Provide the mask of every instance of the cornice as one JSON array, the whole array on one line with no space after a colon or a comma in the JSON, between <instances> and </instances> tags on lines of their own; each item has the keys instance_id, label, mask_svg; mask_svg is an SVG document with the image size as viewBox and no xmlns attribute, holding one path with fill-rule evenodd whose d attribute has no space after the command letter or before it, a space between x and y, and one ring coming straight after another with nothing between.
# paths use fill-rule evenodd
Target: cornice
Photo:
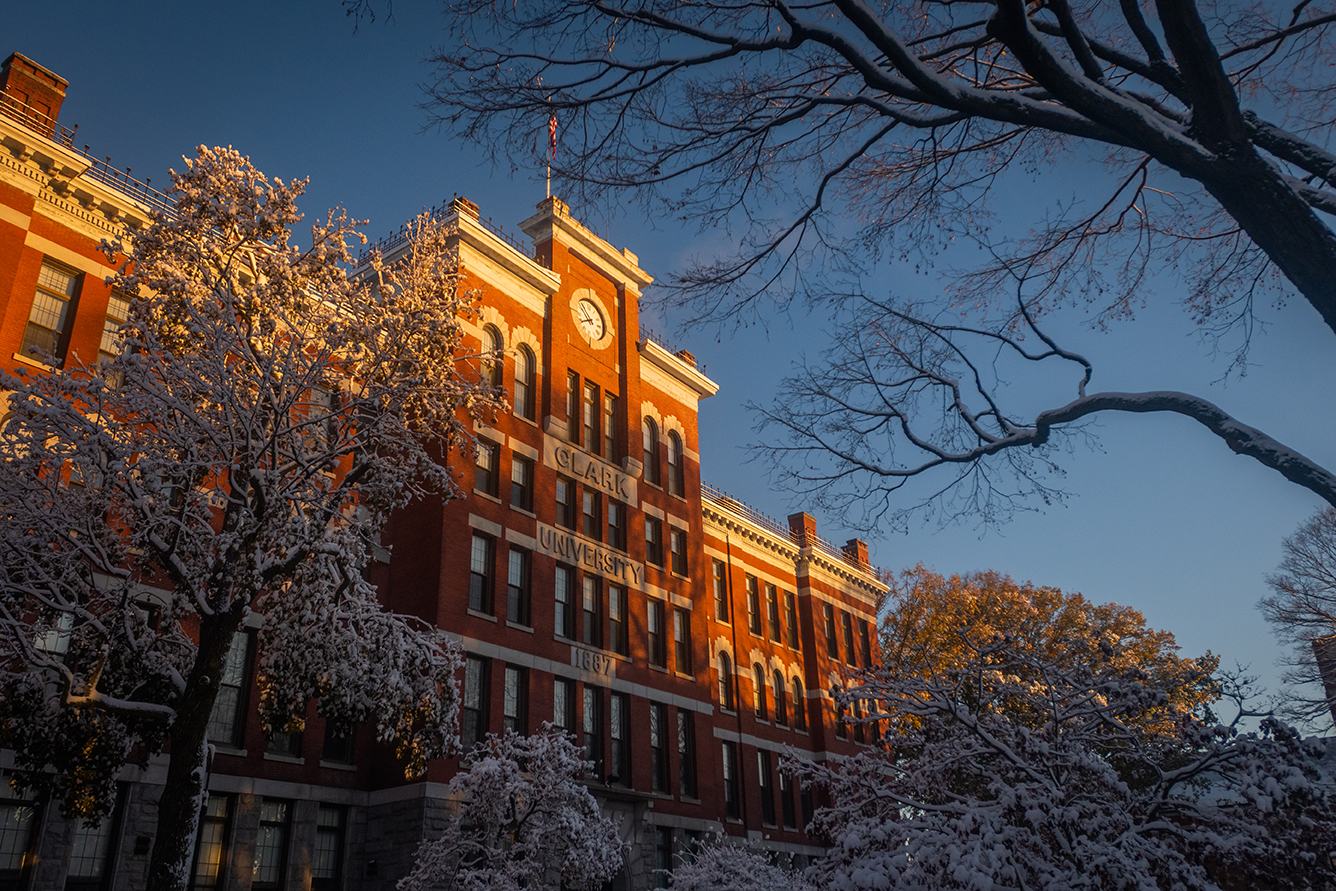
<instances>
[{"instance_id":1,"label":"cornice","mask_svg":"<svg viewBox=\"0 0 1336 891\"><path fill-rule=\"evenodd\" d=\"M702 515L707 524L711 523L721 530L738 534L745 540L757 545L766 550L782 556L788 561L796 564L800 558L800 550L790 542L738 514L733 513L708 499L702 499Z\"/></svg>"},{"instance_id":2,"label":"cornice","mask_svg":"<svg viewBox=\"0 0 1336 891\"><path fill-rule=\"evenodd\" d=\"M644 340L639 346L643 360L697 394L697 398L706 398L715 394L720 386L692 366L651 340Z\"/></svg>"},{"instance_id":3,"label":"cornice","mask_svg":"<svg viewBox=\"0 0 1336 891\"><path fill-rule=\"evenodd\" d=\"M813 569L841 583L852 585L865 593L865 598L874 604L878 597L889 590L888 586L853 568L843 561L832 557L823 551L810 546L802 548L798 559L799 575L805 567L810 575Z\"/></svg>"},{"instance_id":4,"label":"cornice","mask_svg":"<svg viewBox=\"0 0 1336 891\"><path fill-rule=\"evenodd\" d=\"M575 248L590 260L603 267L625 283L638 289L648 286L654 278L639 267L637 255L626 249L618 249L585 227L572 217L566 204L559 199L551 198L539 204L540 212L518 224L537 244L550 239Z\"/></svg>"}]
</instances>

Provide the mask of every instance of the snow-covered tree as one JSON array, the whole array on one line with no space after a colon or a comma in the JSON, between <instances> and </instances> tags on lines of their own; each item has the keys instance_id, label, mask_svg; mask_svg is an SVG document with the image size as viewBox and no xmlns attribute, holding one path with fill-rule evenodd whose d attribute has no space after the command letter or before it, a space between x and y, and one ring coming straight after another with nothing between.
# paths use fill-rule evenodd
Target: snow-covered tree
<instances>
[{"instance_id":1,"label":"snow-covered tree","mask_svg":"<svg viewBox=\"0 0 1336 891\"><path fill-rule=\"evenodd\" d=\"M128 258L112 285L131 302L119 353L106 364L3 379L11 413L0 439L0 725L4 744L18 750L16 783L48 793L67 813L95 821L111 811L117 773L129 756L143 759L170 746L148 881L151 891L185 888L210 750L208 727L228 657L240 632L256 629L260 717L269 731L298 729L311 699L330 720L368 722L414 774L457 746L456 647L426 622L385 611L362 573L387 512L422 492L455 493L446 456L471 444L468 417L496 398L460 372L460 313L472 310L442 226L421 218L403 258L388 266L377 257L355 281L345 273L352 227L345 215L332 213L313 226L306 248L289 242L304 182L270 181L232 149L201 149L174 178L175 209L107 252Z\"/></svg>"},{"instance_id":2,"label":"snow-covered tree","mask_svg":"<svg viewBox=\"0 0 1336 891\"><path fill-rule=\"evenodd\" d=\"M1055 665L1067 671L1097 663L1105 670L1135 666L1159 683L1180 707L1190 709L1211 702L1219 696L1213 676L1220 660L1209 653L1197 658L1180 656L1174 634L1149 627L1140 611L1115 603L1095 604L1081 595L1027 582L1021 585L996 570L946 576L920 565L903 571L892 579L880 625L880 652L884 671L896 677L936 680L973 662L978 642L1005 635L1011 648L1040 663Z\"/></svg>"},{"instance_id":3,"label":"snow-covered tree","mask_svg":"<svg viewBox=\"0 0 1336 891\"><path fill-rule=\"evenodd\" d=\"M712 841L684 854L682 861L672 872L670 887L678 891L813 891L813 886L800 871L777 865L762 851L716 838Z\"/></svg>"},{"instance_id":4,"label":"snow-covered tree","mask_svg":"<svg viewBox=\"0 0 1336 891\"><path fill-rule=\"evenodd\" d=\"M1336 880L1327 852L1336 847L1331 778L1324 762L1325 745L1302 740L1292 729L1267 716L1256 733L1215 722L1208 712L1180 707L1169 689L1144 672L1111 662L1069 667L1034 659L999 640L978 648L964 666L930 681L874 671L851 696L863 698L873 717L913 716L913 721L893 720L884 745L837 764L809 765L805 769L831 792L832 805L817 812L816 825L834 844L818 871L821 887L839 891L858 889L1127 889L1326 888ZM1019 703L1027 707L1030 720L1015 719Z\"/></svg>"},{"instance_id":5,"label":"snow-covered tree","mask_svg":"<svg viewBox=\"0 0 1336 891\"><path fill-rule=\"evenodd\" d=\"M1284 710L1300 719L1315 719L1324 724L1336 714L1336 608L1336 508L1326 508L1313 516L1283 543L1283 557L1277 571L1266 580L1273 593L1261 600L1259 607L1281 641L1291 646L1284 678L1291 686L1284 693Z\"/></svg>"},{"instance_id":6,"label":"snow-covered tree","mask_svg":"<svg viewBox=\"0 0 1336 891\"><path fill-rule=\"evenodd\" d=\"M591 889L611 879L623 863L623 848L613 822L601 814L597 802L580 779L594 766L583 759L583 752L565 732L546 724L540 733L525 737L509 731L502 736L491 734L470 753L465 766L450 782L449 795L458 805L440 838L425 841L418 850L414 871L398 883L399 891L514 891L546 888Z\"/></svg>"}]
</instances>

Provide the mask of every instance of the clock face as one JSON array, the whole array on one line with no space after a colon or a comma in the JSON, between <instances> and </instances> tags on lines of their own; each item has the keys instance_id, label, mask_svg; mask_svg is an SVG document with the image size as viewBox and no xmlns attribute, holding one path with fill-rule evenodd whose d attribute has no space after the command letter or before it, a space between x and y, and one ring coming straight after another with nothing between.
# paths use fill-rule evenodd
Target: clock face
<instances>
[{"instance_id":1,"label":"clock face","mask_svg":"<svg viewBox=\"0 0 1336 891\"><path fill-rule=\"evenodd\" d=\"M593 302L587 299L581 299L577 305L577 317L579 326L582 332L592 341L600 340L605 334L605 324L602 314Z\"/></svg>"}]
</instances>

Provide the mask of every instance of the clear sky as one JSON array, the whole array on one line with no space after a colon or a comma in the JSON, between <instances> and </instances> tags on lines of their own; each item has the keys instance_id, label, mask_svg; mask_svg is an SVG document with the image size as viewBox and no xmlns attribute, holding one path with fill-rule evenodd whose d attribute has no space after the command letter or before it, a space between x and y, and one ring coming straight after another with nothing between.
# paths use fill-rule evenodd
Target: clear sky
<instances>
[{"instance_id":1,"label":"clear sky","mask_svg":"<svg viewBox=\"0 0 1336 891\"><path fill-rule=\"evenodd\" d=\"M394 20L354 28L335 0L320 2L106 3L47 0L7 10L5 54L16 49L71 81L61 123L80 126L77 141L137 177L165 186L168 170L200 143L234 145L270 175L312 179L303 208L309 215L343 204L376 238L422 209L461 193L479 204L483 215L514 231L544 195L542 181L527 175L512 178L502 149L495 158L424 128L419 87L430 73L419 58L444 37L436 4L396 0ZM923 527L870 540L875 563L896 569L922 562L946 573L986 568L1141 609L1151 624L1174 632L1187 655L1213 649L1227 664L1245 663L1274 690L1280 651L1254 606L1280 557L1280 541L1322 505L1319 499L1228 448L1186 419L1154 416L1107 417L1099 428L1101 451L1079 451L1066 461L1068 504L1020 516L999 530ZM1133 322L1101 334L1071 318L1061 329L1067 345L1096 360L1094 387L1107 390L1180 389L1202 395L1328 467L1336 467L1336 379L1331 372L1336 339L1306 303L1297 299L1267 314L1272 324L1257 341L1248 377L1218 385L1225 364L1210 357L1166 287ZM721 391L700 407L704 479L777 518L802 507L768 484L743 448L758 440L741 408L748 401L768 402L794 356L815 355L830 332L821 317L775 318L767 328L722 336L677 330L673 319L649 309L645 322L696 354ZM645 270L662 278L720 237L680 227L669 216L652 223L635 216L612 221L578 207L572 209L612 242L636 252ZM1056 200L1069 198L1079 174L1037 184ZM836 542L860 534L819 515L821 536ZM885 288L939 289L932 278L906 282L889 272ZM545 139L545 122L535 122L535 140Z\"/></svg>"}]
</instances>

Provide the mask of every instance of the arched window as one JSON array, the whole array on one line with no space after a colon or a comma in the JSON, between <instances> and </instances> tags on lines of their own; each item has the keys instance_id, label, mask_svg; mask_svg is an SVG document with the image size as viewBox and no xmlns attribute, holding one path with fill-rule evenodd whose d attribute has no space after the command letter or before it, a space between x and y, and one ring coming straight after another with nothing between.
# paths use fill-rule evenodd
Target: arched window
<instances>
[{"instance_id":1,"label":"arched window","mask_svg":"<svg viewBox=\"0 0 1336 891\"><path fill-rule=\"evenodd\" d=\"M645 481L656 485L660 484L659 439L658 427L652 418L646 417L643 422L643 453L644 475Z\"/></svg>"},{"instance_id":2,"label":"arched window","mask_svg":"<svg viewBox=\"0 0 1336 891\"><path fill-rule=\"evenodd\" d=\"M774 716L777 724L788 724L786 688L783 675L779 670L775 670L773 676L774 689L773 693L774 699Z\"/></svg>"},{"instance_id":3,"label":"arched window","mask_svg":"<svg viewBox=\"0 0 1336 891\"><path fill-rule=\"evenodd\" d=\"M757 718L765 719L767 711L766 680L765 671L759 663L755 663L753 667L754 677L754 693L755 699L754 704L755 714Z\"/></svg>"},{"instance_id":4,"label":"arched window","mask_svg":"<svg viewBox=\"0 0 1336 891\"><path fill-rule=\"evenodd\" d=\"M487 385L500 389L503 385L503 372L504 342L500 333L494 326L488 325L483 329L482 342L482 364L483 380Z\"/></svg>"},{"instance_id":5,"label":"arched window","mask_svg":"<svg viewBox=\"0 0 1336 891\"><path fill-rule=\"evenodd\" d=\"M802 680L796 675L793 679L794 715L794 729L806 732L807 728L807 709Z\"/></svg>"},{"instance_id":6,"label":"arched window","mask_svg":"<svg viewBox=\"0 0 1336 891\"><path fill-rule=\"evenodd\" d=\"M670 494L684 496L684 469L683 446L680 436L674 431L669 433L668 440L668 484Z\"/></svg>"},{"instance_id":7,"label":"arched window","mask_svg":"<svg viewBox=\"0 0 1336 891\"><path fill-rule=\"evenodd\" d=\"M720 652L718 659L719 683L719 701L722 709L731 711L735 710L731 660L726 652Z\"/></svg>"},{"instance_id":8,"label":"arched window","mask_svg":"<svg viewBox=\"0 0 1336 891\"><path fill-rule=\"evenodd\" d=\"M527 346L521 344L516 351L515 366L514 411L522 417L531 420L535 419L535 370L536 362L533 354Z\"/></svg>"}]
</instances>

